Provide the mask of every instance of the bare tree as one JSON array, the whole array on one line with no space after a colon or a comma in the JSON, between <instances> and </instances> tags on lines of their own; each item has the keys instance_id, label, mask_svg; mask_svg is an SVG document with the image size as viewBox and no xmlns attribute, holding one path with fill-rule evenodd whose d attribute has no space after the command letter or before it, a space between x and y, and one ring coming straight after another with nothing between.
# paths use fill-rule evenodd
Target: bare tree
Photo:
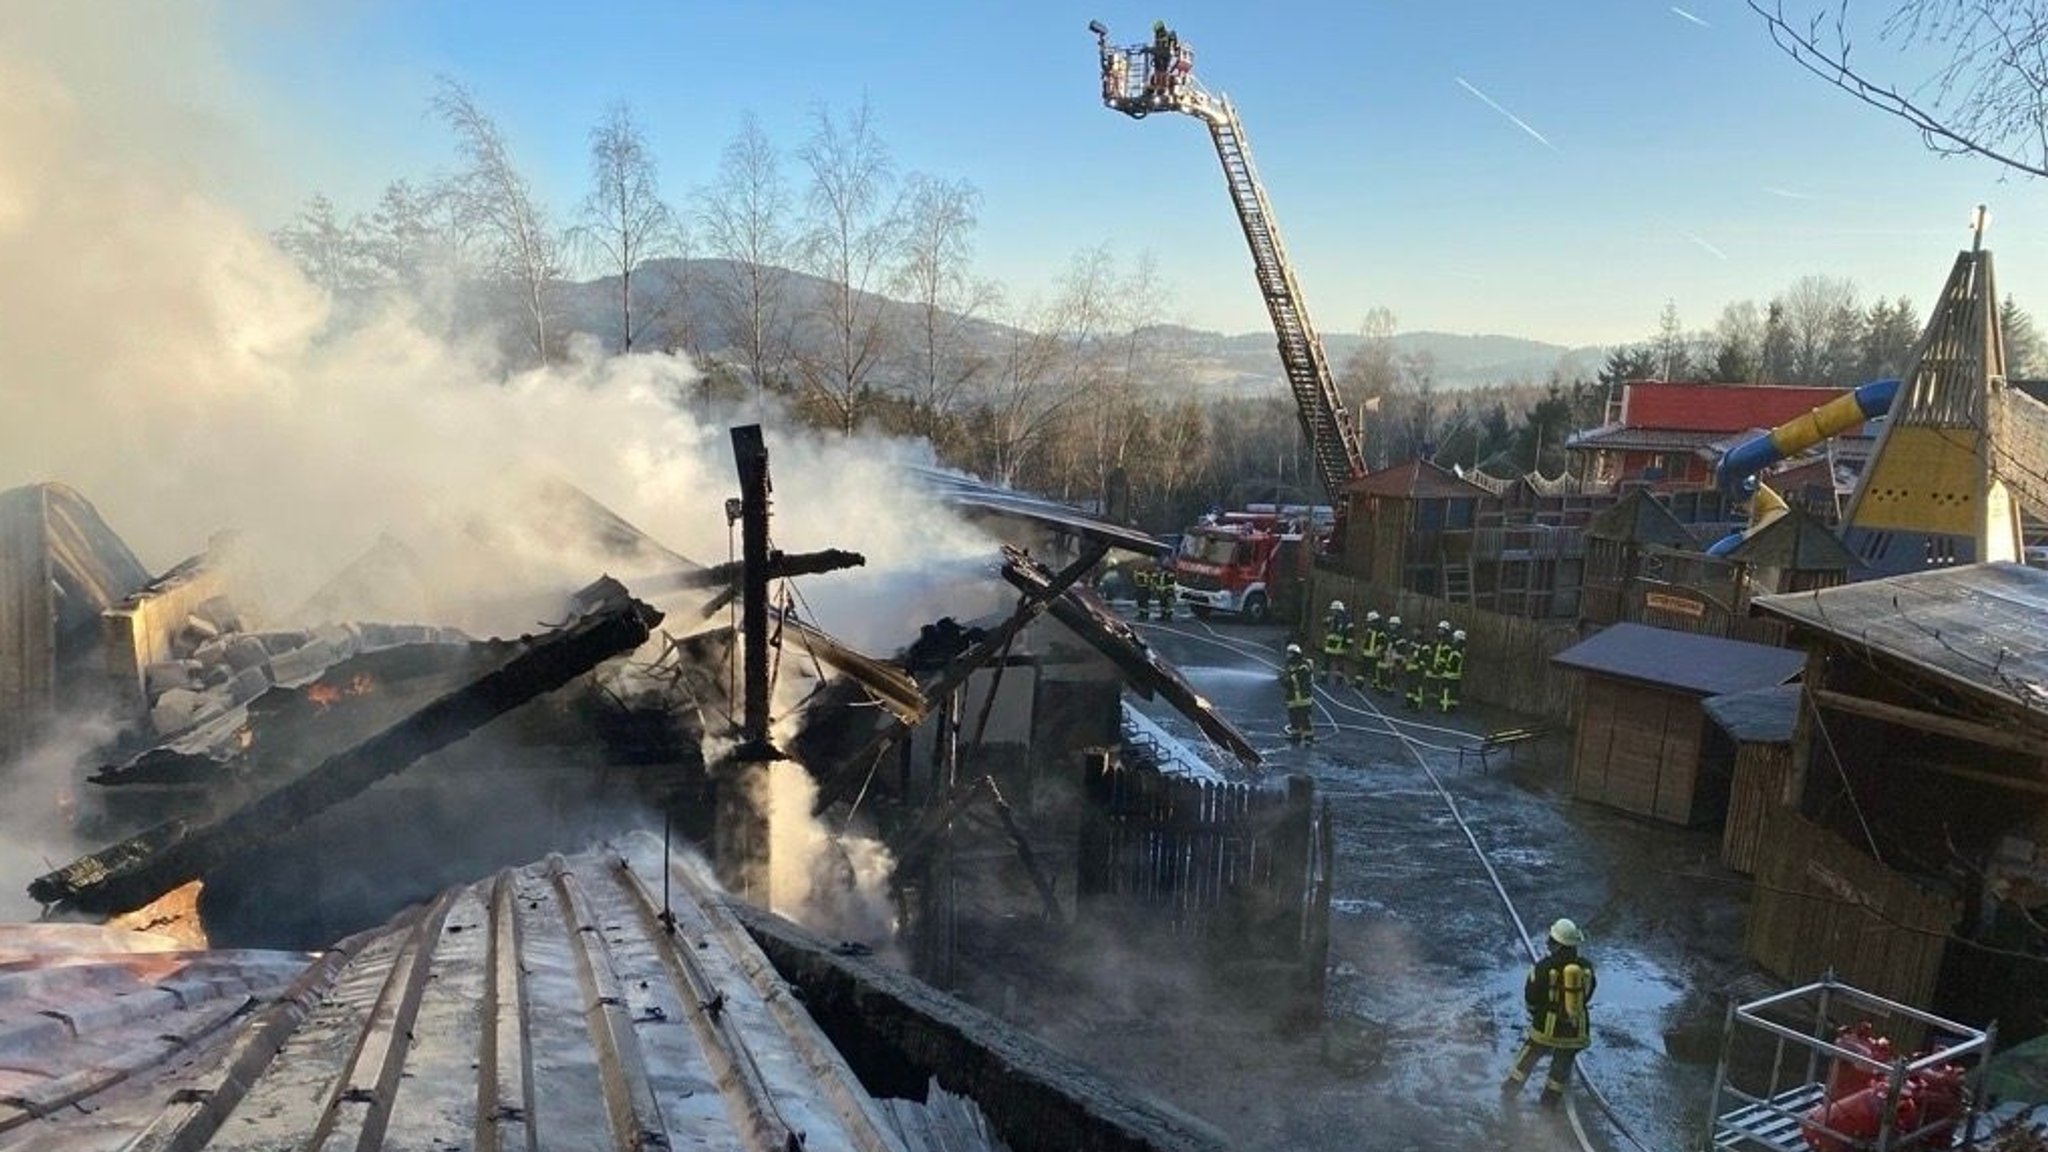
<instances>
[{"instance_id":1,"label":"bare tree","mask_svg":"<svg viewBox=\"0 0 2048 1152\"><path fill-rule=\"evenodd\" d=\"M360 219L341 220L330 198L318 193L306 202L292 222L274 232L272 239L314 283L339 296L354 294L372 285L375 273Z\"/></svg>"},{"instance_id":2,"label":"bare tree","mask_svg":"<svg viewBox=\"0 0 2048 1152\"><path fill-rule=\"evenodd\" d=\"M1838 0L1808 12L1788 11L1784 0L1747 0L1750 8L1764 19L1774 43L1800 66L1865 103L1902 120L1919 131L1928 147L1940 153L1977 155L2032 176L2048 176L2048 13L2037 0L1898 0L1883 19L1860 24L1849 0ZM1872 29L1879 40L1934 46L1947 53L1947 62L1932 76L1900 85L1871 77L1852 58L1859 30Z\"/></svg>"},{"instance_id":3,"label":"bare tree","mask_svg":"<svg viewBox=\"0 0 2048 1152\"><path fill-rule=\"evenodd\" d=\"M968 183L915 174L907 180L902 232L902 261L894 286L915 309L910 338L905 340L913 413L913 431L934 439L953 414L964 387L988 366L988 359L972 338L980 314L999 302L999 289L991 282L973 279L969 265L980 194Z\"/></svg>"},{"instance_id":4,"label":"bare tree","mask_svg":"<svg viewBox=\"0 0 2048 1152\"><path fill-rule=\"evenodd\" d=\"M716 179L703 198L700 218L710 253L725 263L709 287L727 336L742 357L757 403L778 380L789 350L786 319L787 267L793 246L789 231L790 198L777 153L751 112L743 117L741 128L724 149Z\"/></svg>"},{"instance_id":5,"label":"bare tree","mask_svg":"<svg viewBox=\"0 0 2048 1152\"><path fill-rule=\"evenodd\" d=\"M514 164L499 127L477 104L470 90L444 76L431 106L454 134L466 164L444 187L467 233L478 238L489 274L515 290L520 302L527 340L536 359L545 362L552 352L553 287L561 273L558 245L544 209Z\"/></svg>"},{"instance_id":6,"label":"bare tree","mask_svg":"<svg viewBox=\"0 0 2048 1152\"><path fill-rule=\"evenodd\" d=\"M617 274L620 328L623 350L631 352L637 330L633 312L633 279L642 262L674 251L677 225L675 214L660 195L656 162L626 103L614 103L589 134L591 188L581 206L581 220L571 236L608 274Z\"/></svg>"},{"instance_id":7,"label":"bare tree","mask_svg":"<svg viewBox=\"0 0 2048 1152\"><path fill-rule=\"evenodd\" d=\"M813 132L796 154L811 176L805 197L812 218L803 245L806 267L825 281L821 325L825 332L816 346L807 341L797 363L808 396L824 406L844 433L852 433L875 400L873 380L888 348L887 298L880 294L887 285L901 227L891 157L874 126L871 107L865 102L842 119L823 106L813 110Z\"/></svg>"},{"instance_id":8,"label":"bare tree","mask_svg":"<svg viewBox=\"0 0 2048 1152\"><path fill-rule=\"evenodd\" d=\"M1788 342L1790 372L1799 382L1817 384L1840 383L1852 375L1861 358L1861 308L1854 282L1844 279L1810 274L1794 282L1774 303L1781 305L1780 315Z\"/></svg>"}]
</instances>

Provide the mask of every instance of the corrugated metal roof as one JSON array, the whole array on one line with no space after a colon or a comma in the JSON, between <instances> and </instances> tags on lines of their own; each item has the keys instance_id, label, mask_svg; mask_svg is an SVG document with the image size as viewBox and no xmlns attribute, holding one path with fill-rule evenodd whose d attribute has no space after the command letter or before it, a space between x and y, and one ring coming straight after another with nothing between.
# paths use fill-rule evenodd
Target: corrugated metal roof
<instances>
[{"instance_id":1,"label":"corrugated metal roof","mask_svg":"<svg viewBox=\"0 0 2048 1152\"><path fill-rule=\"evenodd\" d=\"M1710 697L1702 704L1706 714L1733 739L1747 743L1789 743L1793 738L1803 689L1797 683L1762 688Z\"/></svg>"},{"instance_id":2,"label":"corrugated metal roof","mask_svg":"<svg viewBox=\"0 0 2048 1152\"><path fill-rule=\"evenodd\" d=\"M1456 498L1483 499L1491 497L1493 493L1461 478L1455 474L1426 460L1418 458L1369 473L1347 484L1345 490L1352 493L1414 499Z\"/></svg>"},{"instance_id":3,"label":"corrugated metal roof","mask_svg":"<svg viewBox=\"0 0 2048 1152\"><path fill-rule=\"evenodd\" d=\"M1806 658L1802 652L1705 635L1672 631L1631 623L1613 625L1552 657L1553 662L1567 668L1703 696L1714 696L1782 684L1799 674Z\"/></svg>"},{"instance_id":4,"label":"corrugated metal roof","mask_svg":"<svg viewBox=\"0 0 2048 1152\"><path fill-rule=\"evenodd\" d=\"M1072 506L993 485L960 473L930 468L914 468L910 470L923 479L944 501L957 507L1031 522L1151 557L1165 551L1168 545L1150 534L1112 522Z\"/></svg>"},{"instance_id":5,"label":"corrugated metal roof","mask_svg":"<svg viewBox=\"0 0 2048 1152\"><path fill-rule=\"evenodd\" d=\"M1913 666L1930 675L2003 704L2037 712L2048 705L2048 572L2010 562L1937 569L1817 590L1760 597L1753 602L1758 610Z\"/></svg>"},{"instance_id":6,"label":"corrugated metal roof","mask_svg":"<svg viewBox=\"0 0 2048 1152\"><path fill-rule=\"evenodd\" d=\"M1824 404L1849 390L1842 388L1793 385L1762 385L1636 381L1625 384L1621 422L1631 427L1733 433L1752 428L1773 428Z\"/></svg>"},{"instance_id":7,"label":"corrugated metal roof","mask_svg":"<svg viewBox=\"0 0 2048 1152\"><path fill-rule=\"evenodd\" d=\"M86 957L0 972L0 1147L67 1152L145 1148L240 1150L283 1147L596 1150L665 1148L901 1152L905 1141L731 914L678 861L668 874L673 930L664 919L661 844L643 835L622 848L544 861L451 891L313 959L272 953Z\"/></svg>"}]
</instances>

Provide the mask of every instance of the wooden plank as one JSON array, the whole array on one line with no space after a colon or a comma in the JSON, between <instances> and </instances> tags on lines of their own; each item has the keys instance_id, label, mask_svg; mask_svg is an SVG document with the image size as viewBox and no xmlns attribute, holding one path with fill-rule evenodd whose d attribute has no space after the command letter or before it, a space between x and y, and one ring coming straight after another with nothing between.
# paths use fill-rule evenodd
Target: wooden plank
<instances>
[{"instance_id":1,"label":"wooden plank","mask_svg":"<svg viewBox=\"0 0 2048 1152\"><path fill-rule=\"evenodd\" d=\"M1818 701L1826 707L1898 725L1949 736L1970 742L2022 753L2040 759L2048 759L2048 737L2000 728L1977 722L1855 696L1824 688L1813 688L1812 692Z\"/></svg>"}]
</instances>

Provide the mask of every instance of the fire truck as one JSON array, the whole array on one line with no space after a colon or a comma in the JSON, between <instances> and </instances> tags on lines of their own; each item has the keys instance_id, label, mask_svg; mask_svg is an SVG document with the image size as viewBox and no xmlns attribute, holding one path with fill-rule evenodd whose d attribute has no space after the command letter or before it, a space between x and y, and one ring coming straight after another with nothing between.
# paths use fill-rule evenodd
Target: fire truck
<instances>
[{"instance_id":1,"label":"fire truck","mask_svg":"<svg viewBox=\"0 0 2048 1152\"><path fill-rule=\"evenodd\" d=\"M1286 619L1298 615L1312 553L1329 534L1335 518L1329 506L1253 504L1243 510L1217 514L1184 531L1172 562L1180 597L1199 618L1218 612L1235 614L1250 623L1263 623L1277 613Z\"/></svg>"}]
</instances>

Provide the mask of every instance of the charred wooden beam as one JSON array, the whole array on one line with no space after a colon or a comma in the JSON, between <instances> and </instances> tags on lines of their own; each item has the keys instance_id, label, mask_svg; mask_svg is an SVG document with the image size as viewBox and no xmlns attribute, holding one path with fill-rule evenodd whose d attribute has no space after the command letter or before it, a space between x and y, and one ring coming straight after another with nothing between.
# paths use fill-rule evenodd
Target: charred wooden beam
<instances>
[{"instance_id":1,"label":"charred wooden beam","mask_svg":"<svg viewBox=\"0 0 2048 1152\"><path fill-rule=\"evenodd\" d=\"M1106 542L1090 542L1075 561L1051 576L1042 586L1027 590L1010 617L945 666L935 682L923 691L926 702L941 701L965 684L971 675L1006 651L1013 638L1048 609L1051 603L1097 565L1110 549ZM821 777L813 812L821 812L857 791L868 773L888 749L911 731L915 724L896 719L883 727L862 749Z\"/></svg>"},{"instance_id":2,"label":"charred wooden beam","mask_svg":"<svg viewBox=\"0 0 2048 1152\"><path fill-rule=\"evenodd\" d=\"M988 777L988 791L999 818L1028 875L1039 893L1048 923L1059 923L1063 919L1054 883L1038 858L1016 817L1013 807L1003 795L993 778Z\"/></svg>"},{"instance_id":3,"label":"charred wooden beam","mask_svg":"<svg viewBox=\"0 0 2048 1152\"><path fill-rule=\"evenodd\" d=\"M864 555L839 549L825 549L816 552L788 553L777 550L770 550L764 564L770 580L821 574L865 565ZM636 586L647 595L696 589L738 589L748 569L744 561L734 561L705 568L636 580Z\"/></svg>"},{"instance_id":4,"label":"charred wooden beam","mask_svg":"<svg viewBox=\"0 0 2048 1152\"><path fill-rule=\"evenodd\" d=\"M466 685L444 695L362 743L333 756L313 770L212 823L193 827L163 825L34 880L28 891L40 903L65 905L85 912L108 913L137 907L258 845L275 838L425 756L458 741L496 717L587 672L605 660L640 646L662 618L658 610L625 596L555 632L532 640L503 664Z\"/></svg>"},{"instance_id":5,"label":"charred wooden beam","mask_svg":"<svg viewBox=\"0 0 2048 1152\"><path fill-rule=\"evenodd\" d=\"M740 745L734 752L735 760L758 762L782 757L769 741L770 708L768 666L767 619L769 576L767 572L770 480L766 444L760 425L733 427L731 435L741 486L740 509L742 540L743 720Z\"/></svg>"}]
</instances>

